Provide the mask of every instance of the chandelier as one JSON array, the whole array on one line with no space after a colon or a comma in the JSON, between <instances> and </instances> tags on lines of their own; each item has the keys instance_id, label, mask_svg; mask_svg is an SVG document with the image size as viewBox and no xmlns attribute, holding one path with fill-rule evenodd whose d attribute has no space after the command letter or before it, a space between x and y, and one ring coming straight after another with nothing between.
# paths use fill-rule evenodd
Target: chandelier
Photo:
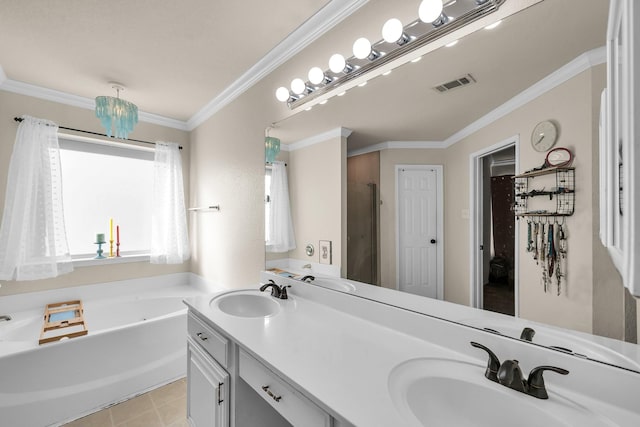
<instances>
[{"instance_id":1,"label":"chandelier","mask_svg":"<svg viewBox=\"0 0 640 427\"><path fill-rule=\"evenodd\" d=\"M277 156L280 151L280 145L281 141L277 138L271 137L267 135L265 138L265 155L266 163L270 164L274 162Z\"/></svg>"},{"instance_id":2,"label":"chandelier","mask_svg":"<svg viewBox=\"0 0 640 427\"><path fill-rule=\"evenodd\" d=\"M114 136L116 138L127 139L129 134L138 122L138 108L135 104L119 98L120 91L124 91L124 87L117 83L110 83L111 87L116 90L117 97L105 96L99 96L95 98L96 103L95 112L96 116L100 119L102 125L105 129L108 137Z\"/></svg>"}]
</instances>

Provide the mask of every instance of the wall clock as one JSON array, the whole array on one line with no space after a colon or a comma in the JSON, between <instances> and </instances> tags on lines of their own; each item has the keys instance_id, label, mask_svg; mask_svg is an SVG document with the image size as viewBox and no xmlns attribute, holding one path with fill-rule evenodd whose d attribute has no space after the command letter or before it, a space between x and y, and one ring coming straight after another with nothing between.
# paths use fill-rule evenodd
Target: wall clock
<instances>
[{"instance_id":1,"label":"wall clock","mask_svg":"<svg viewBox=\"0 0 640 427\"><path fill-rule=\"evenodd\" d=\"M557 139L557 127L552 121L546 120L537 124L534 129L531 136L531 144L533 149L539 152L545 152L554 146Z\"/></svg>"}]
</instances>

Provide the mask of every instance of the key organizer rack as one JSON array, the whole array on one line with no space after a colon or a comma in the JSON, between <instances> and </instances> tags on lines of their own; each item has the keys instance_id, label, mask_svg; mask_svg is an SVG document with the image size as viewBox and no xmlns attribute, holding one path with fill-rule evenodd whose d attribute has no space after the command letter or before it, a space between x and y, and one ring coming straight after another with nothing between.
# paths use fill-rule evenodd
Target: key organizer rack
<instances>
[{"instance_id":1,"label":"key organizer rack","mask_svg":"<svg viewBox=\"0 0 640 427\"><path fill-rule=\"evenodd\" d=\"M515 194L513 210L516 217L537 216L553 217L558 216L573 216L575 205L575 167L553 167L527 172L514 176L514 190ZM534 187L535 177L546 177L536 181L540 183Z\"/></svg>"}]
</instances>

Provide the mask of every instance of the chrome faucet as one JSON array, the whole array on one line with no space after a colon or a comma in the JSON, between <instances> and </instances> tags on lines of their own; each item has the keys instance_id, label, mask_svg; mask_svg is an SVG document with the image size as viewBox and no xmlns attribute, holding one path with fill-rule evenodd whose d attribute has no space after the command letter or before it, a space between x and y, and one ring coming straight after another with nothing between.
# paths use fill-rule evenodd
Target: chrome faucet
<instances>
[{"instance_id":1,"label":"chrome faucet","mask_svg":"<svg viewBox=\"0 0 640 427\"><path fill-rule=\"evenodd\" d=\"M506 360L501 364L496 355L488 348L475 342L470 342L472 346L486 351L489 356L488 364L485 373L485 377L492 381L496 382L510 388L540 399L548 399L548 394L544 383L543 372L549 370L564 375L570 374L568 370L551 366L540 366L531 370L527 379L525 380L517 360Z\"/></svg>"},{"instance_id":2,"label":"chrome faucet","mask_svg":"<svg viewBox=\"0 0 640 427\"><path fill-rule=\"evenodd\" d=\"M306 283L311 283L314 279L315 281L315 277L311 275L304 275L300 280Z\"/></svg>"},{"instance_id":3,"label":"chrome faucet","mask_svg":"<svg viewBox=\"0 0 640 427\"><path fill-rule=\"evenodd\" d=\"M12 319L10 315L0 315L0 321L10 321Z\"/></svg>"},{"instance_id":4,"label":"chrome faucet","mask_svg":"<svg viewBox=\"0 0 640 427\"><path fill-rule=\"evenodd\" d=\"M271 286L271 296L280 299L288 299L287 288L292 286L284 286L286 285L278 286L271 278L268 283L260 287L260 291L263 292Z\"/></svg>"}]
</instances>

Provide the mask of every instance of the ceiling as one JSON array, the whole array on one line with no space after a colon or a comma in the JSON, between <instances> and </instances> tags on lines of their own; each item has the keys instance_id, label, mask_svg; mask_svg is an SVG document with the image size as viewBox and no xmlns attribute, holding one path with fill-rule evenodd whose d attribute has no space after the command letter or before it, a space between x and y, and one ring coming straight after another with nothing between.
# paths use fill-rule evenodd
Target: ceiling
<instances>
[{"instance_id":1,"label":"ceiling","mask_svg":"<svg viewBox=\"0 0 640 427\"><path fill-rule=\"evenodd\" d=\"M127 88L122 97L135 103L143 111L186 122L236 83L237 79L265 58L285 39L301 38L295 31L325 6L351 4L350 15L322 35L305 50L274 71L270 78L283 86L312 66L325 64L331 53L339 52L349 56L352 42L361 35L378 41L382 24L393 15L407 23L417 18L418 0L248 0L241 2L201 0L182 2L167 0L64 0L0 0L0 90L3 69L7 79L91 99L98 95L114 94L107 82L116 80ZM481 30L464 38L453 48L442 48L428 54L419 63L403 65L387 77L376 78L363 88L354 88L343 97L331 99L329 103L292 116L279 123L275 134L286 144L342 125L355 130L349 141L350 150L385 141L442 141L585 52L604 45L608 6L607 0L546 0L511 17L493 31ZM478 83L442 94L437 93L432 86L471 73ZM283 104L273 106L275 122L288 115Z\"/></svg>"},{"instance_id":2,"label":"ceiling","mask_svg":"<svg viewBox=\"0 0 640 427\"><path fill-rule=\"evenodd\" d=\"M168 0L64 0L0 0L0 65L9 79L92 99L99 95L116 95L107 82L117 81L127 88L122 97L135 103L144 111L179 120L186 121L262 58L273 48L326 4L329 0L309 0L229 1L197 0L182 1Z\"/></svg>"}]
</instances>

